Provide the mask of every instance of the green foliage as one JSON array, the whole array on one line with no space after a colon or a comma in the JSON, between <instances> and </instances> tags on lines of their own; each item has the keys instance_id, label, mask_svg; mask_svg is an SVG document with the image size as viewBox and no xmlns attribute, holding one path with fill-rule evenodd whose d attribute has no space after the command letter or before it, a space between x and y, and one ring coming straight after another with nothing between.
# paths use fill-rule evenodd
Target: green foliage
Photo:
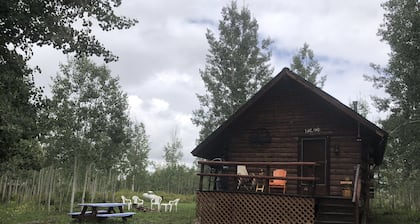
<instances>
[{"instance_id":1,"label":"green foliage","mask_svg":"<svg viewBox=\"0 0 420 224\"><path fill-rule=\"evenodd\" d=\"M390 58L388 64L385 68L372 64L372 67L379 73L375 76L367 77L369 80L373 81L375 86L379 88L384 88L389 95L388 98L377 99L379 105L379 109L384 110L390 109L393 113L399 114L408 119L413 116L418 116L418 110L420 99L420 80L419 76L420 60L420 9L419 2L415 0L390 0L382 5L386 11L384 22L381 27L378 33L382 38L382 40L387 42L391 48Z\"/></svg>"},{"instance_id":2,"label":"green foliage","mask_svg":"<svg viewBox=\"0 0 420 224\"><path fill-rule=\"evenodd\" d=\"M117 15L112 11L121 4L121 0L75 1L23 0L14 1L0 0L0 93L0 173L30 169L40 169L41 167L43 153L38 145L38 138L42 137L43 127L48 127L48 123L44 121L48 117L39 117L41 111L45 110L45 104L41 90L35 87L33 80L34 71L27 66L27 61L32 55L32 49L34 45L42 46L49 45L66 53L74 52L77 56L86 55L103 56L106 62L118 59L92 35L92 28L98 27L105 31L116 29L126 29L134 25L138 21Z\"/></svg>"},{"instance_id":3,"label":"green foliage","mask_svg":"<svg viewBox=\"0 0 420 224\"><path fill-rule=\"evenodd\" d=\"M37 139L42 131L39 121L40 121L39 112L44 106L45 101L42 97L42 93L41 89L35 87L33 79L33 71L26 66L26 62L19 54L0 54L0 135L0 173L11 172L15 172L22 169L40 169L41 159L41 150L37 143Z\"/></svg>"},{"instance_id":4,"label":"green foliage","mask_svg":"<svg viewBox=\"0 0 420 224\"><path fill-rule=\"evenodd\" d=\"M372 217L369 221L368 223L377 224L393 224L397 223L412 224L418 224L420 221L420 213L411 211L403 210L390 210L378 209L374 209L372 213Z\"/></svg>"},{"instance_id":5,"label":"green foliage","mask_svg":"<svg viewBox=\"0 0 420 224\"><path fill-rule=\"evenodd\" d=\"M122 160L121 164L119 168L121 173L125 175L127 180L131 180L131 191L138 190L144 188L146 184L144 180L146 179L146 169L149 164L148 158L148 154L150 151L148 136L143 123L139 123L131 125L130 136L131 134L131 139L128 151L126 155Z\"/></svg>"},{"instance_id":6,"label":"green foliage","mask_svg":"<svg viewBox=\"0 0 420 224\"><path fill-rule=\"evenodd\" d=\"M83 56L83 58L69 60L68 65L61 65L61 72L54 80L54 84L52 88L53 96L50 103L50 107L47 113L51 121L50 125L51 129L45 140L48 162L58 167L68 168L72 167L73 162L77 157L80 164L88 164L93 163L95 167L101 170L108 170L117 166L127 151L130 138L128 130L130 125L127 112L128 106L126 94L122 92L117 78L112 77L109 70L104 66L98 66Z\"/></svg>"},{"instance_id":7,"label":"green foliage","mask_svg":"<svg viewBox=\"0 0 420 224\"><path fill-rule=\"evenodd\" d=\"M266 83L269 79L273 71L270 67L269 63L271 56L271 39L258 40L258 25L256 19L251 17L251 13L249 9L244 7L239 12L236 2L232 2L229 6L222 8L222 20L219 21L219 35L217 36L210 30L207 31L206 36L210 48L206 58L206 64L204 69L200 70L200 74L207 90L207 94L201 95L197 94L200 104L200 109L193 111L194 116L191 121L197 126L201 126L200 135L200 141L206 137L219 126Z\"/></svg>"},{"instance_id":8,"label":"green foliage","mask_svg":"<svg viewBox=\"0 0 420 224\"><path fill-rule=\"evenodd\" d=\"M412 186L420 186L420 181L418 177L420 170L420 53L420 2L416 0L389 0L382 5L386 12L384 16L384 22L381 26L378 33L382 38L382 40L387 42L391 48L390 58L387 65L383 68L377 65L371 65L377 71L377 75L366 78L374 83L374 86L378 88L384 88L389 96L382 98L376 97L375 99L378 109L389 112L390 116L382 122L383 127L388 131L390 135L385 156L384 166L382 172L382 181L386 187L381 189L388 198L392 198L392 207L402 207L411 209L420 210L420 206L418 202L420 197L420 188Z\"/></svg>"},{"instance_id":9,"label":"green foliage","mask_svg":"<svg viewBox=\"0 0 420 224\"><path fill-rule=\"evenodd\" d=\"M318 60L315 58L313 50L310 49L308 44L304 42L304 45L295 56L293 56L291 67L291 70L313 84L319 87L319 88L323 88L324 84L326 80L326 75L318 77L322 71L322 67L319 64Z\"/></svg>"},{"instance_id":10,"label":"green foliage","mask_svg":"<svg viewBox=\"0 0 420 224\"><path fill-rule=\"evenodd\" d=\"M127 29L134 25L137 21L123 16L117 16L113 10L121 5L121 0L75 1L23 0L15 1L1 0L0 27L2 31L0 38L0 51L2 56L6 52L25 52L27 57L31 57L31 50L33 45L43 46L44 45L52 45L55 49L60 49L65 53L74 52L81 55L91 55L104 56L107 62L118 59L98 41L92 34L92 28L98 27L105 31L116 29Z\"/></svg>"},{"instance_id":11,"label":"green foliage","mask_svg":"<svg viewBox=\"0 0 420 224\"><path fill-rule=\"evenodd\" d=\"M164 158L167 164L167 165L172 167L177 165L181 160L183 155L181 150L182 148L182 142L180 138L178 137L177 130L174 130L171 136L171 142L169 142L165 145L164 150Z\"/></svg>"},{"instance_id":12,"label":"green foliage","mask_svg":"<svg viewBox=\"0 0 420 224\"><path fill-rule=\"evenodd\" d=\"M354 110L362 116L366 118L369 113L369 105L365 98L362 98L360 95L357 100L353 101L347 105Z\"/></svg>"},{"instance_id":13,"label":"green foliage","mask_svg":"<svg viewBox=\"0 0 420 224\"><path fill-rule=\"evenodd\" d=\"M181 194L188 194L193 193L197 188L198 184L198 178L196 174L196 170L193 168L189 168L184 165L174 165L172 166L165 166L156 168L155 172L151 173L149 179L149 190L153 190L155 192L159 191L163 191L168 193Z\"/></svg>"},{"instance_id":14,"label":"green foliage","mask_svg":"<svg viewBox=\"0 0 420 224\"><path fill-rule=\"evenodd\" d=\"M6 203L16 205L15 207L26 207L44 209L53 213L61 213L66 214L71 208L75 211L80 210L76 203L87 202L117 202L121 201L121 195L132 198L133 194L142 197L142 193L152 190L159 195L163 196L165 202L179 197L182 203L191 203L195 200L194 193L198 185L198 178L195 170L182 165L160 167L154 173L143 173L140 177L136 176L136 183L141 182L136 191L130 190L131 180L124 179L117 173L111 170L107 172L99 171L92 166L85 167L80 165L75 168L77 170L76 175L69 175L66 170L50 167L41 169L40 171L28 171L26 175L21 175L17 179L15 175L4 175L0 176L0 205ZM74 192L74 203L71 203L72 197L72 189ZM17 223L10 219L13 221L6 223Z\"/></svg>"}]
</instances>

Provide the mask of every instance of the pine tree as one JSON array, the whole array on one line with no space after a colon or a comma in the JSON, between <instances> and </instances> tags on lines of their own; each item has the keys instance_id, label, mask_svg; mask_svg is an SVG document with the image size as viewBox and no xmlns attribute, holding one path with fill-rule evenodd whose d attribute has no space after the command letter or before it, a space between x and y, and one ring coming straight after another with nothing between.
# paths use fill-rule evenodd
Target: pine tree
<instances>
[{"instance_id":1,"label":"pine tree","mask_svg":"<svg viewBox=\"0 0 420 224\"><path fill-rule=\"evenodd\" d=\"M322 68L319 63L315 58L314 52L310 49L308 44L304 42L304 45L295 56L293 56L291 67L292 71L306 79L306 80L319 87L319 88L323 88L326 77L325 75L318 78L322 70Z\"/></svg>"},{"instance_id":2,"label":"pine tree","mask_svg":"<svg viewBox=\"0 0 420 224\"><path fill-rule=\"evenodd\" d=\"M228 6L224 7L221 13L223 18L219 22L219 32L218 39L212 31L207 30L206 37L208 41L210 48L206 58L206 64L204 69L199 71L208 93L202 95L196 94L201 104L199 109L193 112L194 116L192 120L194 124L201 127L199 140L203 140L206 137L219 126L267 82L268 82L273 71L269 64L271 56L271 51L270 47L273 42L269 39L258 40L258 24L255 18L251 17L250 9L243 7L240 12L235 1Z\"/></svg>"}]
</instances>

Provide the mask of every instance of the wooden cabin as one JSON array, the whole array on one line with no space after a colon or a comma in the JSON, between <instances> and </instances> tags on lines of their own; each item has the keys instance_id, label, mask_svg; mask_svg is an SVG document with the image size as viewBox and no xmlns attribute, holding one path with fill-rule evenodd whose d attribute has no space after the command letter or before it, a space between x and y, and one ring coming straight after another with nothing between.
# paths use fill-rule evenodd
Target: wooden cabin
<instances>
[{"instance_id":1,"label":"wooden cabin","mask_svg":"<svg viewBox=\"0 0 420 224\"><path fill-rule=\"evenodd\" d=\"M374 194L373 187L374 170L382 162L388 134L383 130L325 92L289 70L285 68L191 152L195 156L201 158L200 184L197 194L197 219L201 224L262 223L365 223L370 201ZM273 180L286 180L286 189L270 187ZM286 176L273 176L273 171L279 169L287 171ZM246 181L251 183L246 187L239 186ZM245 167L247 172L238 172Z\"/></svg>"}]
</instances>

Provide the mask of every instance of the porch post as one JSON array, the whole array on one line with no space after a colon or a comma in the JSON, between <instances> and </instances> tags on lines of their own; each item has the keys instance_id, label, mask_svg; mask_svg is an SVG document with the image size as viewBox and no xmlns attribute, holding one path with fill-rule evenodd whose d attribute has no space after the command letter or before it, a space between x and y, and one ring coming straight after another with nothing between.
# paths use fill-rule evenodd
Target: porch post
<instances>
[{"instance_id":1,"label":"porch post","mask_svg":"<svg viewBox=\"0 0 420 224\"><path fill-rule=\"evenodd\" d=\"M265 175L267 176L271 176L270 171L270 165L268 165L267 164L266 169ZM266 185L266 186L268 190L266 191L269 192L270 190L270 184L269 186L270 179L266 179L264 180Z\"/></svg>"},{"instance_id":2,"label":"porch post","mask_svg":"<svg viewBox=\"0 0 420 224\"><path fill-rule=\"evenodd\" d=\"M315 195L316 191L317 180L316 173L317 167L317 163L315 163L311 166L313 166L313 177L315 178L312 182L313 187L313 191L312 194Z\"/></svg>"},{"instance_id":3,"label":"porch post","mask_svg":"<svg viewBox=\"0 0 420 224\"><path fill-rule=\"evenodd\" d=\"M203 175L200 175L199 186L199 191L202 191L203 183ZM200 173L203 174L204 172L204 164L201 164L201 166Z\"/></svg>"}]
</instances>

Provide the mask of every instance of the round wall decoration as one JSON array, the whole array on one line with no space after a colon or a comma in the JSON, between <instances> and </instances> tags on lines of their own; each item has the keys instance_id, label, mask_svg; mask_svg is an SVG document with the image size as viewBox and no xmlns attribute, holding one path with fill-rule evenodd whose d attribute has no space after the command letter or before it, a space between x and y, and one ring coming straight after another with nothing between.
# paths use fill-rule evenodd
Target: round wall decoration
<instances>
[{"instance_id":1,"label":"round wall decoration","mask_svg":"<svg viewBox=\"0 0 420 224\"><path fill-rule=\"evenodd\" d=\"M264 144L271 143L271 135L269 131L265 128L260 128L256 129L253 129L250 134L249 137L249 139L250 143L255 144Z\"/></svg>"}]
</instances>

